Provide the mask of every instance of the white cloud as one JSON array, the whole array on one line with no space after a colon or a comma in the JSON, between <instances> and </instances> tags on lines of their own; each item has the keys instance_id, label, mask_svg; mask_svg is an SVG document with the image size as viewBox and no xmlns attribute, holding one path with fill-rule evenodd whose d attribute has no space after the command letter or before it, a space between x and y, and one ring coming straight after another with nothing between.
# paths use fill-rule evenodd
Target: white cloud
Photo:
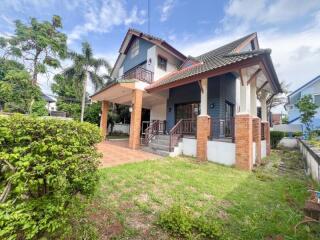
<instances>
[{"instance_id":1,"label":"white cloud","mask_svg":"<svg viewBox=\"0 0 320 240\"><path fill-rule=\"evenodd\" d=\"M231 0L227 6L225 10L226 15L224 21L227 26L231 22L241 21L243 23L247 23L250 21L254 20L254 25L258 22L262 24L268 24L288 22L289 21L300 17L304 17L309 12L320 8L320 1L309 0L305 0L302 2L299 0L280 0L272 1L262 0L258 1L246 0Z\"/></svg>"},{"instance_id":2,"label":"white cloud","mask_svg":"<svg viewBox=\"0 0 320 240\"><path fill-rule=\"evenodd\" d=\"M161 14L160 16L160 20L161 22L165 22L168 18L170 15L175 4L174 0L165 0L163 4L160 9Z\"/></svg>"},{"instance_id":3,"label":"white cloud","mask_svg":"<svg viewBox=\"0 0 320 240\"><path fill-rule=\"evenodd\" d=\"M68 39L69 43L80 38L84 35L88 34L89 32L104 33L110 32L114 26L124 25L128 26L133 24L137 24L141 25L145 22L145 18L146 12L143 10L139 10L135 5L130 12L125 9L125 3L121 0L106 0L101 4L89 4L88 9L84 16L85 20L84 24L78 25L74 27L70 34L68 34Z\"/></svg>"}]
</instances>

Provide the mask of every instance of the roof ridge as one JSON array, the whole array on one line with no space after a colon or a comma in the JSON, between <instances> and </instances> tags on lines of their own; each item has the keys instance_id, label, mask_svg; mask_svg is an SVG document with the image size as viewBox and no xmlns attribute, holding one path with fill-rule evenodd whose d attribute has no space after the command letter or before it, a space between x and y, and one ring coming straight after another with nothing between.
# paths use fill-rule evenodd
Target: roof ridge
<instances>
[{"instance_id":1,"label":"roof ridge","mask_svg":"<svg viewBox=\"0 0 320 240\"><path fill-rule=\"evenodd\" d=\"M227 47L227 46L231 46L239 41L241 41L241 42L227 52L229 53L233 51L235 49L243 42L248 38L255 34L257 34L257 32L253 32L253 33L247 35L243 37L237 39L233 41L221 46L210 51L202 54L196 57L197 59L205 56L218 50L220 50Z\"/></svg>"},{"instance_id":2,"label":"roof ridge","mask_svg":"<svg viewBox=\"0 0 320 240\"><path fill-rule=\"evenodd\" d=\"M271 49L269 48L265 48L267 49L259 49L247 51L245 51L237 53L231 52L233 53L229 53L225 55L222 56L225 57L231 57L244 55L248 54L261 53L271 53Z\"/></svg>"}]
</instances>

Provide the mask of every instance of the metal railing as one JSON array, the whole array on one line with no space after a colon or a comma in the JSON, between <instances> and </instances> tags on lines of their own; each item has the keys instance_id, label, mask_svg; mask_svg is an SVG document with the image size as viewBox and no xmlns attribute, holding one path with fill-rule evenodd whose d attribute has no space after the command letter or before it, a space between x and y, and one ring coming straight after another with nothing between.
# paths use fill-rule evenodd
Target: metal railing
<instances>
[{"instance_id":1,"label":"metal railing","mask_svg":"<svg viewBox=\"0 0 320 240\"><path fill-rule=\"evenodd\" d=\"M170 134L169 151L173 151L174 147L178 144L179 140L184 136L182 135L196 135L196 120L188 119L180 119L176 124L170 131L169 136Z\"/></svg>"},{"instance_id":2,"label":"metal railing","mask_svg":"<svg viewBox=\"0 0 320 240\"><path fill-rule=\"evenodd\" d=\"M144 144L148 145L154 136L157 135L165 134L166 132L166 121L154 120L156 121L151 122L149 126L145 129L144 136Z\"/></svg>"},{"instance_id":3,"label":"metal railing","mask_svg":"<svg viewBox=\"0 0 320 240\"><path fill-rule=\"evenodd\" d=\"M229 119L221 118L212 118L211 121L211 137L214 139L228 139L232 140L233 143L235 139L235 123L234 118L227 118Z\"/></svg>"},{"instance_id":4,"label":"metal railing","mask_svg":"<svg viewBox=\"0 0 320 240\"><path fill-rule=\"evenodd\" d=\"M128 71L121 76L120 79L128 79L126 80L133 79L137 79L144 82L151 84L153 81L153 72L150 71L140 66L138 66Z\"/></svg>"}]
</instances>

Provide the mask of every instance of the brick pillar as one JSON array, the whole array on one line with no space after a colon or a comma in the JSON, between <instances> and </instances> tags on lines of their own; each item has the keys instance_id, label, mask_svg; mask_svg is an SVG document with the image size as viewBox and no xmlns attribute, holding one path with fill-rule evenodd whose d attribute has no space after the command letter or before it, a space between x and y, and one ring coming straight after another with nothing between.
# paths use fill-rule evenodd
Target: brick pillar
<instances>
[{"instance_id":1,"label":"brick pillar","mask_svg":"<svg viewBox=\"0 0 320 240\"><path fill-rule=\"evenodd\" d=\"M253 157L256 157L256 165L260 165L261 161L261 119L258 117L253 117L252 121L253 129L253 142L257 143L256 144L256 156Z\"/></svg>"},{"instance_id":2,"label":"brick pillar","mask_svg":"<svg viewBox=\"0 0 320 240\"><path fill-rule=\"evenodd\" d=\"M138 149L140 146L140 140L141 122L142 102L142 98L143 92L140 90L135 89L137 90L133 90L132 97L132 104L133 104L132 108L130 124L130 126L129 147L133 149Z\"/></svg>"},{"instance_id":3,"label":"brick pillar","mask_svg":"<svg viewBox=\"0 0 320 240\"><path fill-rule=\"evenodd\" d=\"M102 101L101 108L101 112L100 127L100 131L103 138L104 141L107 135L108 135L107 126L108 114L109 106L109 102L107 101Z\"/></svg>"},{"instance_id":4,"label":"brick pillar","mask_svg":"<svg viewBox=\"0 0 320 240\"><path fill-rule=\"evenodd\" d=\"M200 161L207 161L207 144L208 138L210 134L210 120L211 120L210 116L206 115L199 115L197 119L197 159Z\"/></svg>"},{"instance_id":5,"label":"brick pillar","mask_svg":"<svg viewBox=\"0 0 320 240\"><path fill-rule=\"evenodd\" d=\"M253 159L252 138L253 134L252 127L252 116L248 114L240 114L235 116L235 132L236 154L236 168L244 170L251 170L253 166Z\"/></svg>"},{"instance_id":6,"label":"brick pillar","mask_svg":"<svg viewBox=\"0 0 320 240\"><path fill-rule=\"evenodd\" d=\"M270 142L270 125L268 121L265 121L261 123L264 125L264 134L266 142L266 155L269 156L270 154L271 147Z\"/></svg>"}]
</instances>

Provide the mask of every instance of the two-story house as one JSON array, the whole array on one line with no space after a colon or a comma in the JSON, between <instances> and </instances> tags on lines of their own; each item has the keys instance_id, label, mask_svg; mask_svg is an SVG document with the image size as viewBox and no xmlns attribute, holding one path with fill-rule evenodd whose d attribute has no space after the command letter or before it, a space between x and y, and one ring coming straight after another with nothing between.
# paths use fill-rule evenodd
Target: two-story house
<instances>
[{"instance_id":1,"label":"two-story house","mask_svg":"<svg viewBox=\"0 0 320 240\"><path fill-rule=\"evenodd\" d=\"M307 95L311 95L313 98L314 103L316 103L319 107L315 116L313 120L312 125L313 129L319 129L320 127L320 75L313 79L297 89L288 95L288 102L285 106L286 109L288 113L288 123L291 124L301 124L300 118L300 114L299 110L295 105L300 99L303 96ZM304 128L303 124L302 125Z\"/></svg>"},{"instance_id":2,"label":"two-story house","mask_svg":"<svg viewBox=\"0 0 320 240\"><path fill-rule=\"evenodd\" d=\"M251 169L254 164L259 164L262 157L270 153L269 123L267 121L266 103L270 97L282 91L270 56L271 50L260 48L256 32L196 57L186 56L162 39L133 29L129 29L121 45L118 58L112 71L111 76L114 80L92 96L93 101L102 101L101 128L102 134L106 136L107 117L108 107L111 102L130 106L131 112L129 147L135 149L143 145L142 149L165 155L174 155L181 154L194 156L201 160L207 160L229 165L234 165L242 169ZM150 125L143 133L144 139L141 138L141 108L150 109ZM261 119L257 115L257 100L261 102Z\"/></svg>"}]
</instances>

